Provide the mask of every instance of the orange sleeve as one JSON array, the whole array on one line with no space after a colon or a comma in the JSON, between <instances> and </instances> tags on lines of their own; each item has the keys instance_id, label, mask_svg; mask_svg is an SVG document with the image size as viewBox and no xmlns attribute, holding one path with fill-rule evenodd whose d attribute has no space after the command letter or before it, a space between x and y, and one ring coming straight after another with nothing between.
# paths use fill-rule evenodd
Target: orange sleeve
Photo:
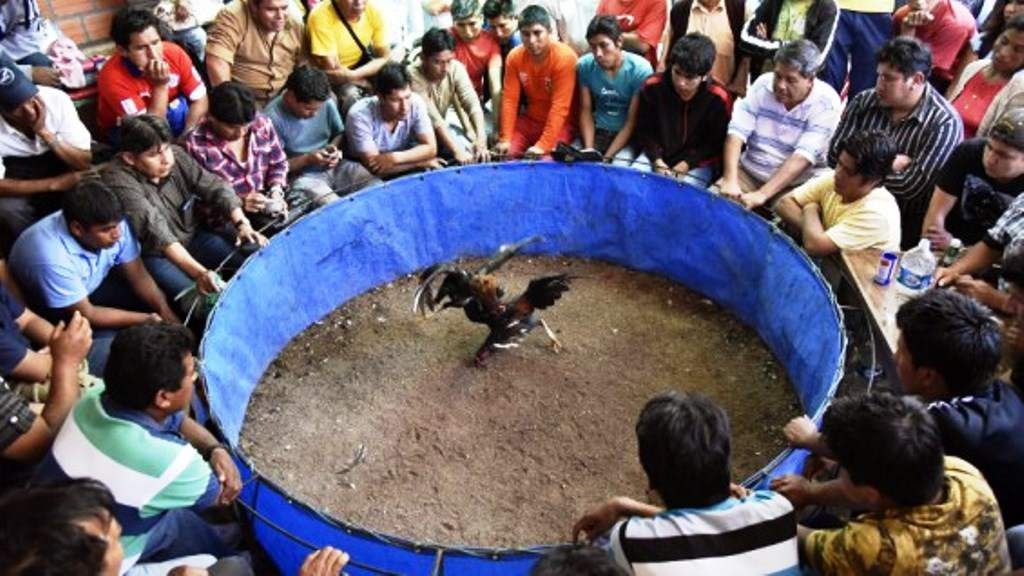
<instances>
[{"instance_id":1,"label":"orange sleeve","mask_svg":"<svg viewBox=\"0 0 1024 576\"><path fill-rule=\"evenodd\" d=\"M554 48L555 52L552 61L551 77L553 82L551 104L542 135L535 145L548 153L555 148L558 137L562 132L569 118L576 84L576 66L577 58L574 52L565 45L559 44Z\"/></svg>"},{"instance_id":2,"label":"orange sleeve","mask_svg":"<svg viewBox=\"0 0 1024 576\"><path fill-rule=\"evenodd\" d=\"M518 77L523 55L523 47L517 47L511 51L506 59L502 90L501 113L501 131L500 142L511 142L519 107L521 88Z\"/></svg>"},{"instance_id":3,"label":"orange sleeve","mask_svg":"<svg viewBox=\"0 0 1024 576\"><path fill-rule=\"evenodd\" d=\"M665 28L667 18L666 7L666 3L661 0L652 0L648 2L648 8L642 15L638 15L638 18L643 20L637 26L636 33L645 43L649 44L652 48L656 49L660 41Z\"/></svg>"}]
</instances>

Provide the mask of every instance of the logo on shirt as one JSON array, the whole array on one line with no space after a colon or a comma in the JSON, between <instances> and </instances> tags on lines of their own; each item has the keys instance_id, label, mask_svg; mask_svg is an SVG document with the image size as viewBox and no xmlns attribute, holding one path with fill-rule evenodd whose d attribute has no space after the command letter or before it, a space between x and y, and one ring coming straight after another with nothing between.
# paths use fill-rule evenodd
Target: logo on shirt
<instances>
[{"instance_id":1,"label":"logo on shirt","mask_svg":"<svg viewBox=\"0 0 1024 576\"><path fill-rule=\"evenodd\" d=\"M170 75L169 73L168 88L175 88L179 85L180 81L180 75L172 73Z\"/></svg>"},{"instance_id":2,"label":"logo on shirt","mask_svg":"<svg viewBox=\"0 0 1024 576\"><path fill-rule=\"evenodd\" d=\"M129 98L121 101L122 108L127 115L135 115L139 113L139 111L133 99Z\"/></svg>"},{"instance_id":3,"label":"logo on shirt","mask_svg":"<svg viewBox=\"0 0 1024 576\"><path fill-rule=\"evenodd\" d=\"M14 72L9 68L4 68L0 69L0 86L6 86L12 84L15 78Z\"/></svg>"}]
</instances>

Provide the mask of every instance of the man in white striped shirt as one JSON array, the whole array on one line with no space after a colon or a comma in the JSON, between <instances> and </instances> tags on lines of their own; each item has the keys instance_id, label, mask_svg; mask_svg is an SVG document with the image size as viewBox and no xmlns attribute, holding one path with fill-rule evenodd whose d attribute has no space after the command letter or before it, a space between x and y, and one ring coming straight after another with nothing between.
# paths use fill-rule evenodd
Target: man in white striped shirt
<instances>
[{"instance_id":1,"label":"man in white striped shirt","mask_svg":"<svg viewBox=\"0 0 1024 576\"><path fill-rule=\"evenodd\" d=\"M822 60L820 50L808 40L798 40L784 45L775 53L773 72L764 74L754 82L743 99L737 102L730 122L723 154L723 175L718 184L721 194L753 209L772 202L783 193L817 175L826 168L826 156L829 141L840 117L841 105L838 95L828 84L815 78Z\"/></svg>"},{"instance_id":2,"label":"man in white striped shirt","mask_svg":"<svg viewBox=\"0 0 1024 576\"><path fill-rule=\"evenodd\" d=\"M726 413L703 395L687 393L667 392L650 400L641 413L636 426L639 458L649 482L649 490L667 509L621 497L612 499L584 515L574 526L574 537L584 532L591 541L604 541L603 534L611 527L605 546L617 562L635 575L655 576L680 574L719 576L730 574L799 574L795 515L791 503L777 492L763 491L749 492L730 483L730 430Z\"/></svg>"}]
</instances>

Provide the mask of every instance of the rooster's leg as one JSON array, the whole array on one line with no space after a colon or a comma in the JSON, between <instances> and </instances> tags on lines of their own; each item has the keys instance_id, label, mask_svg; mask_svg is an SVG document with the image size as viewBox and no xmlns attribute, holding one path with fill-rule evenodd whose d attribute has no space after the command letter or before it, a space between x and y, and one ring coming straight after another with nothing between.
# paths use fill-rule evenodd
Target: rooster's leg
<instances>
[{"instance_id":1,"label":"rooster's leg","mask_svg":"<svg viewBox=\"0 0 1024 576\"><path fill-rule=\"evenodd\" d=\"M554 333L543 319L540 319L540 323L550 341L551 341L551 346L554 352L560 352L563 347L562 343L559 340Z\"/></svg>"}]
</instances>

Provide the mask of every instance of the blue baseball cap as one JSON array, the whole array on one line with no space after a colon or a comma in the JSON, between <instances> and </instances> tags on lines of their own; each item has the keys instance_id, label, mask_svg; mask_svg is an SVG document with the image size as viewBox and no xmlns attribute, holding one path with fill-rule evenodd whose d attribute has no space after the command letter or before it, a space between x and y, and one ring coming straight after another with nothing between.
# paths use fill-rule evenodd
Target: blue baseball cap
<instances>
[{"instance_id":1,"label":"blue baseball cap","mask_svg":"<svg viewBox=\"0 0 1024 576\"><path fill-rule=\"evenodd\" d=\"M9 110L16 108L37 94L39 89L19 68L12 60L5 56L0 56L0 109Z\"/></svg>"}]
</instances>

